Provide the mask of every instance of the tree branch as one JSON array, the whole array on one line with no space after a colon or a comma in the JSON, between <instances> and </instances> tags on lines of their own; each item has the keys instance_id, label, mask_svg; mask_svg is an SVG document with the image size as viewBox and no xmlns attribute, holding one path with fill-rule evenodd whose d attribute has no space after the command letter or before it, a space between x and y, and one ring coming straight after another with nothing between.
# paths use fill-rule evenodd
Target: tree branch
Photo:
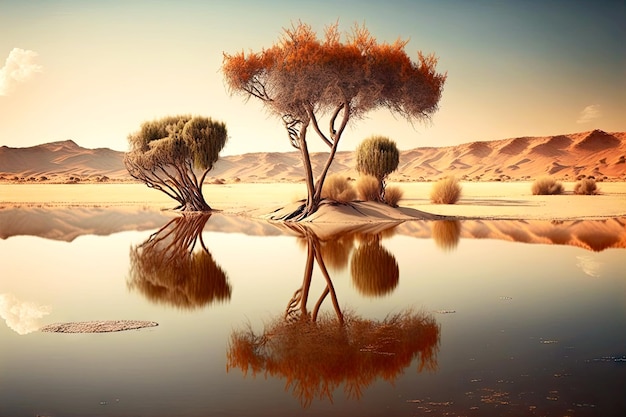
<instances>
[{"instance_id":1,"label":"tree branch","mask_svg":"<svg viewBox=\"0 0 626 417\"><path fill-rule=\"evenodd\" d=\"M324 135L319 127L316 116L315 115L311 106L307 105L306 107L307 113L313 124L314 129L316 132L324 142L324 143L330 147L333 145L331 141Z\"/></svg>"},{"instance_id":2,"label":"tree branch","mask_svg":"<svg viewBox=\"0 0 626 417\"><path fill-rule=\"evenodd\" d=\"M333 139L336 139L335 136L337 132L335 128L335 124L336 118L337 118L340 111L345 108L345 102L342 102L335 110L330 118L329 127L330 132Z\"/></svg>"}]
</instances>

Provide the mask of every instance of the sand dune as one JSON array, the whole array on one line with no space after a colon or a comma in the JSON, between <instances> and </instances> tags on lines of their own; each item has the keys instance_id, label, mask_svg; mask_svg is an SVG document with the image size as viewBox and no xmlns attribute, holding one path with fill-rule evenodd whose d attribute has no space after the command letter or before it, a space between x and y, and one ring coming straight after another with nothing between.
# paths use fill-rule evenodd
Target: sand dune
<instances>
[{"instance_id":1,"label":"sand dune","mask_svg":"<svg viewBox=\"0 0 626 417\"><path fill-rule=\"evenodd\" d=\"M390 181L431 181L447 175L454 175L467 181L499 181L531 179L544 175L551 175L562 180L573 180L583 175L605 180L626 181L626 132L607 133L600 130L572 134L542 137L525 137L491 141L467 143L458 146L417 148L401 152L399 167L390 177ZM96 181L131 181L123 165L123 153L104 148L96 149L83 148L69 140L24 148L0 147L0 181L61 182ZM222 180L226 182L298 182L305 178L298 152L282 153L255 153L222 157L211 172L208 181ZM340 172L353 178L357 177L353 151L337 152L330 172ZM326 153L313 153L311 157L314 169L317 173L326 159Z\"/></svg>"},{"instance_id":2,"label":"sand dune","mask_svg":"<svg viewBox=\"0 0 626 417\"><path fill-rule=\"evenodd\" d=\"M122 161L123 153L106 148L88 149L81 147L71 140L66 141L55 142L24 148L12 148L4 146L0 147L0 176L7 180L21 179L35 181L40 181L44 180L66 182L70 181L70 177L91 178L95 180L104 176L112 178L129 178Z\"/></svg>"}]
</instances>

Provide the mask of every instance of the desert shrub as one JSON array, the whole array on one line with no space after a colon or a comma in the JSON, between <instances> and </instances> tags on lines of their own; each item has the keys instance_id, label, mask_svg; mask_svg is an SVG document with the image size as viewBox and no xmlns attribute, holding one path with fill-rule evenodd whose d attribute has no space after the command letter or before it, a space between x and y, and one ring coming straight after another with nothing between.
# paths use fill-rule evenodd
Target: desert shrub
<instances>
[{"instance_id":1,"label":"desert shrub","mask_svg":"<svg viewBox=\"0 0 626 417\"><path fill-rule=\"evenodd\" d=\"M436 182L431 189L430 199L433 204L454 204L461 198L462 188L458 180L454 177L446 177Z\"/></svg>"},{"instance_id":2,"label":"desert shrub","mask_svg":"<svg viewBox=\"0 0 626 417\"><path fill-rule=\"evenodd\" d=\"M384 199L387 204L392 207L397 207L399 202L401 199L404 193L402 189L396 186L386 187Z\"/></svg>"},{"instance_id":3,"label":"desert shrub","mask_svg":"<svg viewBox=\"0 0 626 417\"><path fill-rule=\"evenodd\" d=\"M360 199L364 201L378 201L379 197L379 184L378 180L374 177L369 175L363 175L359 177L356 183L356 188L357 194Z\"/></svg>"},{"instance_id":4,"label":"desert shrub","mask_svg":"<svg viewBox=\"0 0 626 417\"><path fill-rule=\"evenodd\" d=\"M580 195L596 195L599 191L596 184L596 180L587 178L577 182L574 189L574 193Z\"/></svg>"},{"instance_id":5,"label":"desert shrub","mask_svg":"<svg viewBox=\"0 0 626 417\"><path fill-rule=\"evenodd\" d=\"M563 193L563 185L558 181L550 177L541 177L534 181L532 185L531 190L533 195L554 195Z\"/></svg>"},{"instance_id":6,"label":"desert shrub","mask_svg":"<svg viewBox=\"0 0 626 417\"><path fill-rule=\"evenodd\" d=\"M340 174L331 174L326 179L323 186L321 197L344 203L355 200L357 194L352 184L348 179L348 178Z\"/></svg>"}]
</instances>

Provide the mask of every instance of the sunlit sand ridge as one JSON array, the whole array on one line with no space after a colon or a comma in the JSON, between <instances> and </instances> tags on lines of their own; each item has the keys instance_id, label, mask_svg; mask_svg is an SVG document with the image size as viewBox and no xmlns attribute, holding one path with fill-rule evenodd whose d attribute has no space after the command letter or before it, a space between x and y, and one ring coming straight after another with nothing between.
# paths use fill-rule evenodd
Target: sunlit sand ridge
<instances>
[{"instance_id":1,"label":"sunlit sand ridge","mask_svg":"<svg viewBox=\"0 0 626 417\"><path fill-rule=\"evenodd\" d=\"M503 181L527 179L547 175L563 180L573 180L582 175L599 179L625 181L626 175L626 132L607 132L596 130L584 132L544 137L525 137L468 143L456 146L438 147L434 142L431 147L422 147L401 151L398 169L388 178L392 181L426 181L453 174L460 179L476 181ZM65 141L45 144L27 148L16 148L0 147L0 182L54 182L58 183L131 181L123 163L123 153L105 148L95 149L82 148L72 141ZM298 152L274 153L265 152L221 157L209 174L208 182L298 182L304 179L302 164ZM339 172L354 178L358 176L355 167L354 153L350 150L338 151L329 172ZM311 153L312 165L315 172L319 172L326 154Z\"/></svg>"}]
</instances>

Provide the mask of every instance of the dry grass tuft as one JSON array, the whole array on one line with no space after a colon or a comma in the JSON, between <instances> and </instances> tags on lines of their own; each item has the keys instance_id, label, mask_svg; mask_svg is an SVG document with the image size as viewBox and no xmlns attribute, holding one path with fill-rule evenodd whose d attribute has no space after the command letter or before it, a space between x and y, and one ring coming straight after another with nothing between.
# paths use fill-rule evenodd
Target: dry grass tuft
<instances>
[{"instance_id":1,"label":"dry grass tuft","mask_svg":"<svg viewBox=\"0 0 626 417\"><path fill-rule=\"evenodd\" d=\"M385 201L389 206L394 207L398 207L398 202L402 199L404 192L402 189L396 186L392 186L385 189Z\"/></svg>"},{"instance_id":2,"label":"dry grass tuft","mask_svg":"<svg viewBox=\"0 0 626 417\"><path fill-rule=\"evenodd\" d=\"M533 182L531 190L533 195L553 195L562 194L564 190L562 183L550 177L541 177Z\"/></svg>"},{"instance_id":3,"label":"dry grass tuft","mask_svg":"<svg viewBox=\"0 0 626 417\"><path fill-rule=\"evenodd\" d=\"M361 175L358 179L356 183L356 188L357 194L360 200L367 201L379 201L379 184L378 180L374 177L369 175Z\"/></svg>"},{"instance_id":4,"label":"dry grass tuft","mask_svg":"<svg viewBox=\"0 0 626 417\"><path fill-rule=\"evenodd\" d=\"M325 179L322 191L322 198L330 199L339 202L344 203L356 200L356 192L352 184L348 179L348 178L340 174L331 174Z\"/></svg>"},{"instance_id":5,"label":"dry grass tuft","mask_svg":"<svg viewBox=\"0 0 626 417\"><path fill-rule=\"evenodd\" d=\"M458 180L454 177L447 177L440 180L433 185L430 196L430 199L433 204L454 204L461 198L462 188Z\"/></svg>"},{"instance_id":6,"label":"dry grass tuft","mask_svg":"<svg viewBox=\"0 0 626 417\"><path fill-rule=\"evenodd\" d=\"M574 193L578 195L595 195L599 194L599 190L594 179L590 179L582 179L581 181L577 182L574 189Z\"/></svg>"}]
</instances>

